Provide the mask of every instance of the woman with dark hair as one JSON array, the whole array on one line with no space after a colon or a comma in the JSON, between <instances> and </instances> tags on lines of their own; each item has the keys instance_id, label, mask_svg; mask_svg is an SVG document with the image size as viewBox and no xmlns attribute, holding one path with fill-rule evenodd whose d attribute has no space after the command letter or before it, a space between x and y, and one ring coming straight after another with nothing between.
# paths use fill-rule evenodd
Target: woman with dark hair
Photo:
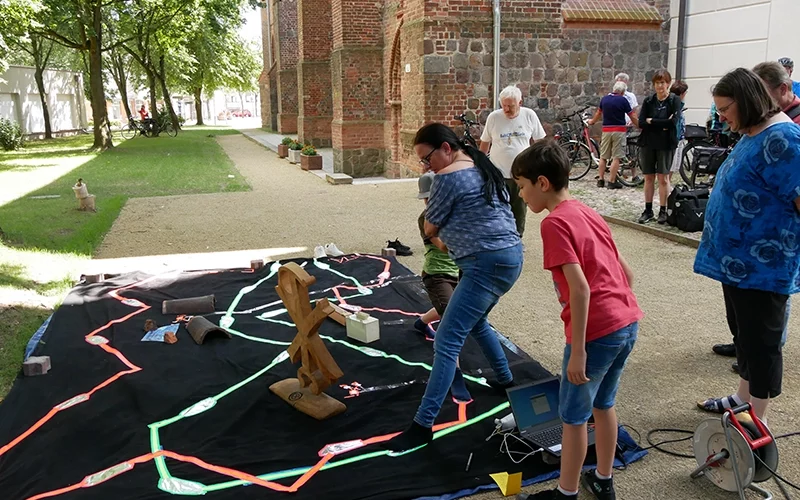
<instances>
[{"instance_id":1,"label":"woman with dark hair","mask_svg":"<svg viewBox=\"0 0 800 500\"><path fill-rule=\"evenodd\" d=\"M640 165L645 178L644 194L645 198L645 209L637 222L644 224L654 219L653 204L656 176L658 179L658 185L660 208L658 219L659 224L666 224L666 205L670 187L669 179L674 154L678 144L677 132L678 124L681 114L681 99L670 92L671 76L667 70L662 69L655 72L652 81L656 92L645 99L642 105L638 120L639 126L642 130L639 140Z\"/></svg>"},{"instance_id":2,"label":"woman with dark hair","mask_svg":"<svg viewBox=\"0 0 800 500\"><path fill-rule=\"evenodd\" d=\"M501 345L487 318L490 311L517 280L521 272L523 260L522 246L511 209L503 175L481 151L461 141L449 127L438 122L421 127L414 140L414 149L424 169L433 171L435 175L426 211L424 229L427 236L440 238L463 274L446 308L435 337L433 365L424 396L412 423L406 431L384 444L385 448L397 451L412 449L431 441L433 425L453 380L458 357L467 335L471 334L482 350L495 374L489 385L505 389L513 384L513 376Z\"/></svg>"},{"instance_id":3,"label":"woman with dark hair","mask_svg":"<svg viewBox=\"0 0 800 500\"><path fill-rule=\"evenodd\" d=\"M769 400L781 394L782 372L782 353L781 340L786 321L785 311L789 295L800 291L800 149L800 128L781 112L758 75L745 68L738 68L723 76L711 92L720 118L742 137L720 168L706 211L703 234L694 265L695 272L721 282L729 328L733 336L740 376L739 387L733 395L697 402L701 409L717 413L749 401L757 417L764 419Z\"/></svg>"}]
</instances>

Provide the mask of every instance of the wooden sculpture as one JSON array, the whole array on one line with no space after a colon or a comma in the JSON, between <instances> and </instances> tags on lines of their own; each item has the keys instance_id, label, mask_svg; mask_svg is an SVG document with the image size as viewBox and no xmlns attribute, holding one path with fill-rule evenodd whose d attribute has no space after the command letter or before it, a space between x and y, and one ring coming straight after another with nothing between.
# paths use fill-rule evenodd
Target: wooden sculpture
<instances>
[{"instance_id":1,"label":"wooden sculpture","mask_svg":"<svg viewBox=\"0 0 800 500\"><path fill-rule=\"evenodd\" d=\"M318 329L333 310L327 299L319 299L312 311L307 288L317 280L296 263L289 263L279 268L277 292L297 328L298 332L287 351L293 363L301 362L296 378L285 379L270 386L270 390L298 410L319 420L323 420L346 410L346 405L322 392L338 380L343 374L318 334Z\"/></svg>"}]
</instances>

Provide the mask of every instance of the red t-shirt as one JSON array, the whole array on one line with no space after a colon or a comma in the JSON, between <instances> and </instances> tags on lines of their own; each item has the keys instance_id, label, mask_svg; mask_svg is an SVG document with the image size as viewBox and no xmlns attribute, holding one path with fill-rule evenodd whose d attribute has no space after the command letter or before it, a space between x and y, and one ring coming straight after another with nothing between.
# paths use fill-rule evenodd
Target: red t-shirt
<instances>
[{"instance_id":1,"label":"red t-shirt","mask_svg":"<svg viewBox=\"0 0 800 500\"><path fill-rule=\"evenodd\" d=\"M616 331L642 318L643 314L630 287L620 261L618 252L607 224L597 212L576 200L568 200L559 204L541 223L541 232L543 243L544 268L552 272L558 298L563 307L561 317L565 325L566 343L572 344L571 311L569 300L569 287L561 265L579 263L589 285L590 293L586 338L587 342Z\"/></svg>"}]
</instances>

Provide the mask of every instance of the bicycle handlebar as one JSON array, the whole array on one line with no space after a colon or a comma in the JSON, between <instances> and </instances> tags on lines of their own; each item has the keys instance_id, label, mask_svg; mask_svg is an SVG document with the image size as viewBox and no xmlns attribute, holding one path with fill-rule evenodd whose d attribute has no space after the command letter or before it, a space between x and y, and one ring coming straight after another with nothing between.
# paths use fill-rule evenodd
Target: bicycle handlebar
<instances>
[{"instance_id":1,"label":"bicycle handlebar","mask_svg":"<svg viewBox=\"0 0 800 500\"><path fill-rule=\"evenodd\" d=\"M464 113L457 115L454 118L469 126L473 126L479 124L476 122L468 119Z\"/></svg>"}]
</instances>

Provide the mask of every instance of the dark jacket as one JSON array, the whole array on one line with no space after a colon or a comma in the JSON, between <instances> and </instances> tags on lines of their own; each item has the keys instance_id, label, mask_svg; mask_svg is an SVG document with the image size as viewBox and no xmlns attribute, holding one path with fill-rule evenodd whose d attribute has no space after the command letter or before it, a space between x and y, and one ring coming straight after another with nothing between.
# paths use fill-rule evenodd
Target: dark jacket
<instances>
[{"instance_id":1,"label":"dark jacket","mask_svg":"<svg viewBox=\"0 0 800 500\"><path fill-rule=\"evenodd\" d=\"M681 98L671 92L667 98L666 103L667 109L666 114L667 118L656 118L656 112L659 101L655 93L646 98L642 104L639 115L639 125L642 130L639 142L641 146L657 150L666 150L675 149L678 143L677 136L678 124L681 114ZM647 124L647 118L653 118L652 123Z\"/></svg>"}]
</instances>

